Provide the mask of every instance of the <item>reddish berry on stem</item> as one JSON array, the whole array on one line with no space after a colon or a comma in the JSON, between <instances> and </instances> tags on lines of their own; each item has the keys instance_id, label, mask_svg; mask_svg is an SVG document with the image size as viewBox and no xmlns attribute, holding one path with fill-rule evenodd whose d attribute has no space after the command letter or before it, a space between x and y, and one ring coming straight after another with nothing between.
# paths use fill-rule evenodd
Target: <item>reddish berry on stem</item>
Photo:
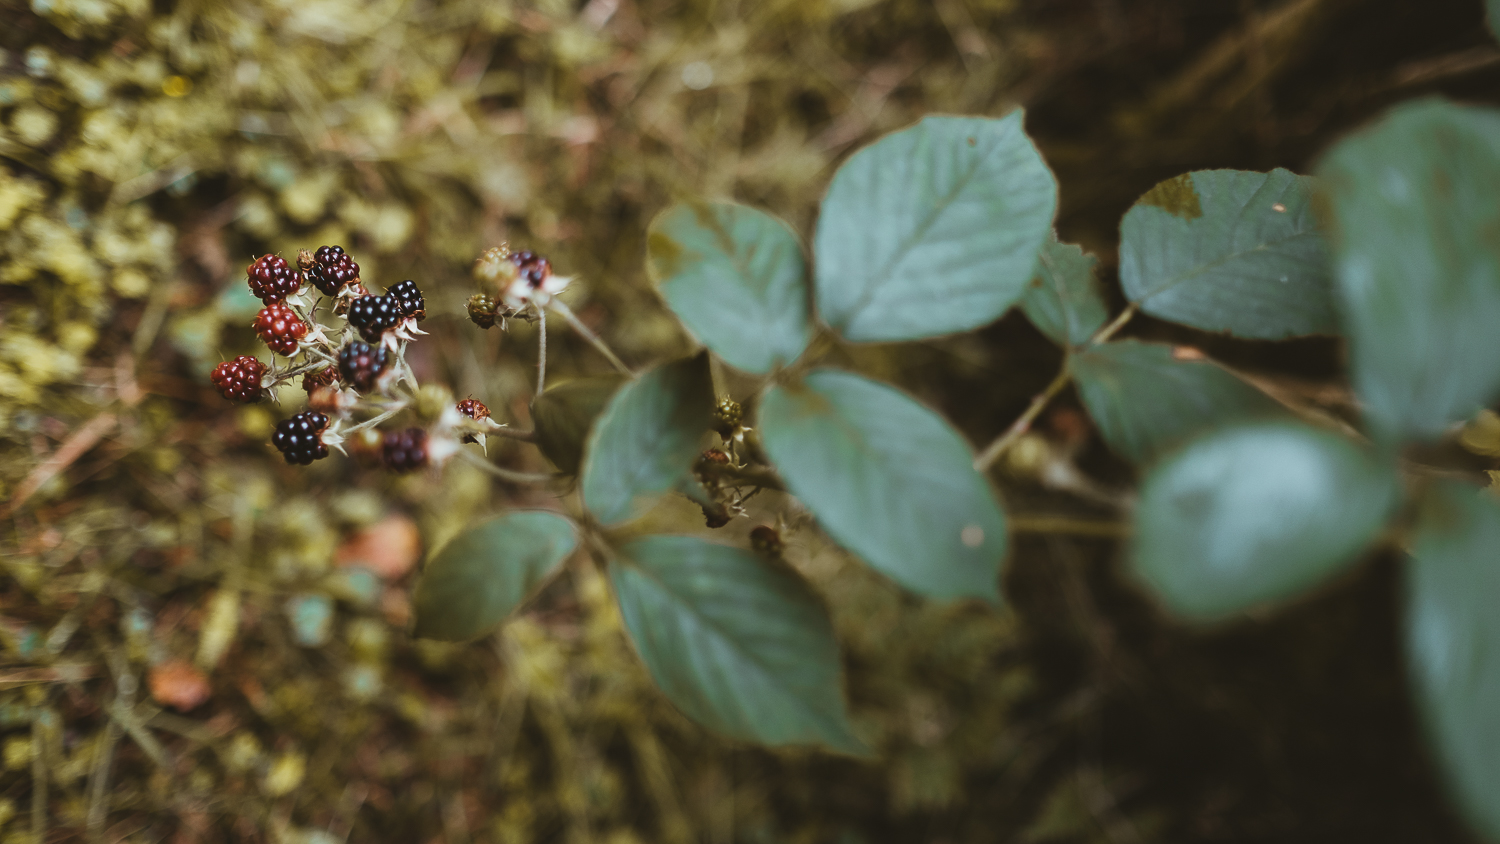
<instances>
[{"instance_id":1,"label":"reddish berry on stem","mask_svg":"<svg viewBox=\"0 0 1500 844\"><path fill-rule=\"evenodd\" d=\"M223 397L230 400L248 403L257 401L262 396L261 379L266 370L266 366L254 357L242 355L233 360L220 363L212 372L211 379Z\"/></svg>"},{"instance_id":2,"label":"reddish berry on stem","mask_svg":"<svg viewBox=\"0 0 1500 844\"><path fill-rule=\"evenodd\" d=\"M329 422L327 415L314 411L306 411L278 423L272 438L273 445L281 452L288 463L306 465L328 456L329 452L321 437Z\"/></svg>"},{"instance_id":3,"label":"reddish berry on stem","mask_svg":"<svg viewBox=\"0 0 1500 844\"><path fill-rule=\"evenodd\" d=\"M321 369L309 372L304 375L301 386L306 392L310 394L320 387L333 385L338 379L339 374L335 366L329 366Z\"/></svg>"},{"instance_id":4,"label":"reddish berry on stem","mask_svg":"<svg viewBox=\"0 0 1500 844\"><path fill-rule=\"evenodd\" d=\"M391 362L389 351L383 346L373 346L361 341L352 341L341 350L339 356L339 374L344 381L360 392L369 392L375 388L379 376L389 367Z\"/></svg>"},{"instance_id":5,"label":"reddish berry on stem","mask_svg":"<svg viewBox=\"0 0 1500 844\"><path fill-rule=\"evenodd\" d=\"M308 327L289 306L282 302L273 302L258 313L254 325L255 332L273 352L288 356L292 355L297 351L298 341L308 333Z\"/></svg>"},{"instance_id":6,"label":"reddish berry on stem","mask_svg":"<svg viewBox=\"0 0 1500 844\"><path fill-rule=\"evenodd\" d=\"M382 447L382 458L388 468L397 472L411 472L428 464L427 433L424 429L412 427L402 431L393 431L385 434Z\"/></svg>"},{"instance_id":7,"label":"reddish berry on stem","mask_svg":"<svg viewBox=\"0 0 1500 844\"><path fill-rule=\"evenodd\" d=\"M267 254L258 259L247 268L248 281L251 292L264 303L269 304L282 301L294 294L300 289L302 282L300 273L279 256Z\"/></svg>"}]
</instances>

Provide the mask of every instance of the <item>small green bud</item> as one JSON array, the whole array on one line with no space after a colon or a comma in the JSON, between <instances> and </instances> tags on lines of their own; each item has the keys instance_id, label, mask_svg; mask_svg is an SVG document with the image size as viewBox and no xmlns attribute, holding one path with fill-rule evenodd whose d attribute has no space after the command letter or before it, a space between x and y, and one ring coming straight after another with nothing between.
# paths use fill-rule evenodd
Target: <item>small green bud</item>
<instances>
[{"instance_id":1,"label":"small green bud","mask_svg":"<svg viewBox=\"0 0 1500 844\"><path fill-rule=\"evenodd\" d=\"M448 409L455 407L455 400L450 390L444 386L437 384L428 384L423 386L418 390L413 408L418 418L426 422L436 422Z\"/></svg>"},{"instance_id":2,"label":"small green bud","mask_svg":"<svg viewBox=\"0 0 1500 844\"><path fill-rule=\"evenodd\" d=\"M712 423L714 430L727 439L733 436L740 426L743 416L743 410L739 403L728 397L724 397L717 404L713 412Z\"/></svg>"}]
</instances>

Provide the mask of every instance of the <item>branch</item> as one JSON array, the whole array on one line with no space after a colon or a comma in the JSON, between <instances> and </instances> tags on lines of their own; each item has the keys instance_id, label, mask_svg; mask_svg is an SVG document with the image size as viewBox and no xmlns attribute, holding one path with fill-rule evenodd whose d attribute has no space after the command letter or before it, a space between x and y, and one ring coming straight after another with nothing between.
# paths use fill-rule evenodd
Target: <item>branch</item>
<instances>
[{"instance_id":1,"label":"branch","mask_svg":"<svg viewBox=\"0 0 1500 844\"><path fill-rule=\"evenodd\" d=\"M636 375L629 367L624 364L604 342L585 325L578 318L560 299L553 297L550 301L550 306L567 320L572 328L592 344L599 352L605 356L618 371L633 379Z\"/></svg>"},{"instance_id":2,"label":"branch","mask_svg":"<svg viewBox=\"0 0 1500 844\"><path fill-rule=\"evenodd\" d=\"M1067 361L1050 384L1040 393L1034 396L1026 411L999 437L990 444L974 461L974 468L979 471L985 471L1023 434L1029 429L1032 423L1050 400L1058 394L1071 380L1071 373Z\"/></svg>"}]
</instances>

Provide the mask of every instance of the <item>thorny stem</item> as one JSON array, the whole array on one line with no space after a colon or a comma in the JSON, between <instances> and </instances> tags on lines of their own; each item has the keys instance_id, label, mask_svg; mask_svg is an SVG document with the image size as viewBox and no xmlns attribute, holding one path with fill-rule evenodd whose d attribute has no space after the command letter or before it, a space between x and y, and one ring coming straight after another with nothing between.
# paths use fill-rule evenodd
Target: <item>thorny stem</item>
<instances>
[{"instance_id":1,"label":"thorny stem","mask_svg":"<svg viewBox=\"0 0 1500 844\"><path fill-rule=\"evenodd\" d=\"M462 450L457 453L461 458L478 467L502 479L515 483L543 483L553 480L553 475L544 474L517 472L496 466L487 460L468 450Z\"/></svg>"},{"instance_id":2,"label":"thorny stem","mask_svg":"<svg viewBox=\"0 0 1500 844\"><path fill-rule=\"evenodd\" d=\"M367 420L341 432L343 434L351 434L374 426L396 415L407 407L407 402L399 402L389 409Z\"/></svg>"},{"instance_id":3,"label":"thorny stem","mask_svg":"<svg viewBox=\"0 0 1500 844\"><path fill-rule=\"evenodd\" d=\"M578 318L560 299L553 297L550 302L550 306L566 319L572 328L592 344L600 353L604 355L617 370L626 376L634 378L636 374L619 359L605 343L585 325Z\"/></svg>"},{"instance_id":4,"label":"thorny stem","mask_svg":"<svg viewBox=\"0 0 1500 844\"><path fill-rule=\"evenodd\" d=\"M979 471L985 471L1025 432L1051 399L1057 395L1071 380L1070 368L1066 362L1050 384L1041 392L1034 396L1026 411L1021 414L1003 434L991 443L974 461L974 468Z\"/></svg>"},{"instance_id":5,"label":"thorny stem","mask_svg":"<svg viewBox=\"0 0 1500 844\"><path fill-rule=\"evenodd\" d=\"M545 310L532 304L538 315L539 354L537 369L537 384L535 392L538 397L545 390L547 346L546 319Z\"/></svg>"},{"instance_id":6,"label":"thorny stem","mask_svg":"<svg viewBox=\"0 0 1500 844\"><path fill-rule=\"evenodd\" d=\"M502 426L497 428L485 431L482 433L506 437L525 442L536 442L536 435L534 431L530 430L521 430Z\"/></svg>"},{"instance_id":7,"label":"thorny stem","mask_svg":"<svg viewBox=\"0 0 1500 844\"><path fill-rule=\"evenodd\" d=\"M990 444L974 461L974 468L979 471L987 470L1020 436L1026 432L1050 400L1065 388L1072 378L1070 367L1066 359L1064 365L1053 380L1043 391L1034 396L1026 411L999 437ZM1098 345L1107 341L1127 324L1139 309L1133 302L1090 340L1089 345Z\"/></svg>"}]
</instances>

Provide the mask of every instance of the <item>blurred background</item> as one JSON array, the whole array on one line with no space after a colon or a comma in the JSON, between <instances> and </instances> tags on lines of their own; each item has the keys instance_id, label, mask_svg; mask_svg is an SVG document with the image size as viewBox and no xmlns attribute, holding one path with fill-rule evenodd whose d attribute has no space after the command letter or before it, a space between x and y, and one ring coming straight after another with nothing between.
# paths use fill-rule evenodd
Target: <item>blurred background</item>
<instances>
[{"instance_id":1,"label":"blurred background","mask_svg":"<svg viewBox=\"0 0 1500 844\"><path fill-rule=\"evenodd\" d=\"M1500 103L1500 54L1477 0L722 0L423 0L0 0L0 834L0 842L824 842L1056 842L1465 841L1421 745L1398 655L1395 566L1376 558L1296 606L1206 631L1176 626L1119 575L1117 537L1023 532L1006 566L1004 611L913 600L802 527L789 532L789 559L827 595L843 643L854 722L879 752L871 761L726 743L685 720L656 693L625 639L604 582L576 565L497 635L462 647L410 639L408 590L422 555L477 518L512 505L552 506L547 492L501 484L465 465L399 480L340 458L288 468L266 442L273 424L296 406L230 406L206 378L219 359L257 352L243 268L257 255L342 243L377 289L413 277L427 294L429 336L413 347L420 376L487 402L499 420L527 426L534 329L481 332L462 316L474 256L502 240L546 255L575 282L571 306L635 366L692 348L650 288L642 268L646 223L676 198L733 198L780 214L806 235L833 169L856 148L929 112L1001 115L1017 106L1061 184L1059 235L1098 254L1112 292L1118 218L1154 182L1195 168L1308 169L1332 139L1401 99L1427 94ZM1014 314L975 334L924 343L837 349L836 363L892 379L950 416L977 445L1001 432L1056 371L1058 352ZM1335 340L1245 344L1139 318L1126 333L1192 344L1259 377L1339 398L1342 363ZM1033 445L1083 444L1078 464L1108 488L1132 482L1063 398ZM1023 459L997 477L1010 510L1111 518L1109 506L1044 489ZM556 331L549 360L556 379L606 370L588 346ZM548 470L534 449L504 443L490 452L514 469Z\"/></svg>"}]
</instances>

